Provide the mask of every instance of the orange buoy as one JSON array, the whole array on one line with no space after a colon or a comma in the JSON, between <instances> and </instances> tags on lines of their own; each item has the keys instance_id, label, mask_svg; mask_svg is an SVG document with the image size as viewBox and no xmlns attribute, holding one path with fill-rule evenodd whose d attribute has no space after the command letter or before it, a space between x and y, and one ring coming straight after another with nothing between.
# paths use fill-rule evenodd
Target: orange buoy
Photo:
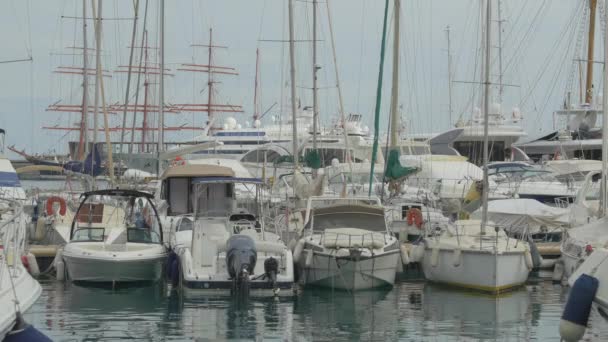
<instances>
[{"instance_id":1,"label":"orange buoy","mask_svg":"<svg viewBox=\"0 0 608 342\"><path fill-rule=\"evenodd\" d=\"M408 210L406 220L407 218L407 224L410 225L416 225L417 228L422 228L423 223L423 219L421 210L417 208L413 208Z\"/></svg>"},{"instance_id":2,"label":"orange buoy","mask_svg":"<svg viewBox=\"0 0 608 342\"><path fill-rule=\"evenodd\" d=\"M46 204L46 212L49 216L54 214L54 209L53 207L54 203L60 203L60 208L59 213L62 217L66 214L67 208L65 200L63 198L56 196L52 196L47 199Z\"/></svg>"}]
</instances>

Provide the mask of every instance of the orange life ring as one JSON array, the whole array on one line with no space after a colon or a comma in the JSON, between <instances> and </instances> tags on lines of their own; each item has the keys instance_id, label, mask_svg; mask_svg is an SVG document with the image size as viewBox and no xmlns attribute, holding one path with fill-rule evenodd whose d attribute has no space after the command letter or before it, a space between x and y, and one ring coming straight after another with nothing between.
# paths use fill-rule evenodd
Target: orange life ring
<instances>
[{"instance_id":1,"label":"orange life ring","mask_svg":"<svg viewBox=\"0 0 608 342\"><path fill-rule=\"evenodd\" d=\"M47 199L46 204L46 212L49 216L54 214L54 210L53 206L57 201L60 205L59 215L63 216L66 214L67 208L65 200L63 198L56 196L52 196Z\"/></svg>"},{"instance_id":2,"label":"orange life ring","mask_svg":"<svg viewBox=\"0 0 608 342\"><path fill-rule=\"evenodd\" d=\"M418 229L422 228L423 222L423 218L421 210L417 208L412 208L408 210L406 220L407 218L407 224L410 225L414 225L414 223Z\"/></svg>"}]
</instances>

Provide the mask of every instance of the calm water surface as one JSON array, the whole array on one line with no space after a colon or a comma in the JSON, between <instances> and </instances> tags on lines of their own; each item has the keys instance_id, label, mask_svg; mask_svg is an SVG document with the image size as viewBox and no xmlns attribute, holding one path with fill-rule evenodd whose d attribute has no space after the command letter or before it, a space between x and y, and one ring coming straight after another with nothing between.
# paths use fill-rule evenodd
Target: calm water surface
<instances>
[{"instance_id":1,"label":"calm water surface","mask_svg":"<svg viewBox=\"0 0 608 342\"><path fill-rule=\"evenodd\" d=\"M533 277L525 288L498 298L431 285L420 281L404 280L399 282L390 290L349 293L307 289L296 298L275 300L251 300L246 303L238 303L226 298L208 298L184 299L176 293L169 292L163 284L117 289L87 287L45 279L40 280L43 290L42 296L26 314L26 320L56 341L140 340L149 341L216 340L341 341L345 340L384 341L559 341L558 325L568 290L542 277ZM590 341L608 341L608 321L593 310L585 340ZM62 189L63 182L23 181L25 188Z\"/></svg>"},{"instance_id":2,"label":"calm water surface","mask_svg":"<svg viewBox=\"0 0 608 342\"><path fill-rule=\"evenodd\" d=\"M450 289L418 281L400 282L392 290L359 292L354 294L308 289L293 299L266 300L250 299L246 304L238 303L226 298L208 298L184 299L174 292L167 291L163 284L118 289L85 287L44 278L41 282L43 289L42 296L26 315L26 319L56 341L139 340L261 340L328 341L351 340L378 341L388 340L415 341L559 341L558 324L568 290L544 280L535 281L520 290L498 298ZM586 337L587 341L606 341L608 337L608 322L594 310Z\"/></svg>"}]
</instances>

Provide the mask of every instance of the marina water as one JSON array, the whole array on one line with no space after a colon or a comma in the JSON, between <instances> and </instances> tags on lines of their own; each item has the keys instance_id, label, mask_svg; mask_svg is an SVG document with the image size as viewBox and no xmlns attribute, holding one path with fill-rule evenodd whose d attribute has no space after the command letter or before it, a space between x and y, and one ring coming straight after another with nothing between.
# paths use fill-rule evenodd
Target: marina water
<instances>
[{"instance_id":1,"label":"marina water","mask_svg":"<svg viewBox=\"0 0 608 342\"><path fill-rule=\"evenodd\" d=\"M215 298L183 299L178 293L167 291L163 284L116 289L88 287L42 278L43 295L26 314L26 319L55 341L140 340L160 341L205 340L350 341L481 341L559 341L558 324L567 295L567 289L546 279L532 279L524 288L497 298L433 285L417 280L402 280L389 290L357 292L353 294L314 289L307 289L294 299L251 299L245 304L237 303L229 298ZM594 309L586 336L587 341L600 341L608 335L608 322Z\"/></svg>"},{"instance_id":2,"label":"marina water","mask_svg":"<svg viewBox=\"0 0 608 342\"><path fill-rule=\"evenodd\" d=\"M178 292L168 290L165 284L113 288L83 286L48 278L39 279L43 289L41 297L25 315L25 319L55 341L140 340L148 341L217 340L338 341L397 341L559 341L558 324L568 295L568 288L552 282L550 273L533 274L524 288L496 297L429 284L422 280L419 272L400 278L392 289L351 293L307 288L295 298L265 299L251 299L246 303L238 303L228 297L182 298ZM600 341L608 337L608 321L593 309L585 339L589 341ZM23 181L24 188L59 189L65 187L65 181ZM70 185L77 189L80 185L75 182Z\"/></svg>"}]
</instances>

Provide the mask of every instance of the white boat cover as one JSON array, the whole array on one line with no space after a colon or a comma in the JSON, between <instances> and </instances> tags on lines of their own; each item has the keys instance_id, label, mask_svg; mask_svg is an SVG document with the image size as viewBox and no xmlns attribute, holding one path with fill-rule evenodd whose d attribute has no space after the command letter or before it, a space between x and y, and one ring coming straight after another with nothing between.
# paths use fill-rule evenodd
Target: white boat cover
<instances>
[{"instance_id":1,"label":"white boat cover","mask_svg":"<svg viewBox=\"0 0 608 342\"><path fill-rule=\"evenodd\" d=\"M599 280L599 286L595 296L595 300L599 305L605 309L608 309L608 249L604 248L598 248L590 255L586 259L570 277L568 280L569 285L573 286L575 281L584 273L593 276Z\"/></svg>"},{"instance_id":2,"label":"white boat cover","mask_svg":"<svg viewBox=\"0 0 608 342\"><path fill-rule=\"evenodd\" d=\"M549 206L532 199L505 199L503 200L496 200L488 202L488 219L508 231L514 233L523 233L527 228L529 233L537 233L541 231L541 227L545 227L549 231L569 226L569 210L567 209ZM473 218L481 219L481 208L472 214Z\"/></svg>"},{"instance_id":3,"label":"white boat cover","mask_svg":"<svg viewBox=\"0 0 608 342\"><path fill-rule=\"evenodd\" d=\"M603 218L585 225L574 228L568 230L568 235L572 238L581 242L585 243L589 243L595 246L605 246L608 242L608 217L603 217Z\"/></svg>"}]
</instances>

